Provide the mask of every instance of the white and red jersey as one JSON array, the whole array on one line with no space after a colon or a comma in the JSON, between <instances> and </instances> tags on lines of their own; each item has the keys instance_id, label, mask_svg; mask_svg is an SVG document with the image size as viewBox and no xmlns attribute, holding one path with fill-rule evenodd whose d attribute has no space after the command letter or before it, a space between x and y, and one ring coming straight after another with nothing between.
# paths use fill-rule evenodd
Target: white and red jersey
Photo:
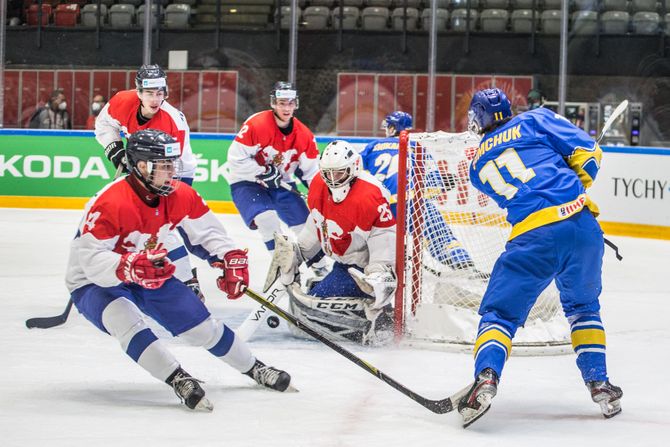
<instances>
[{"instance_id":1,"label":"white and red jersey","mask_svg":"<svg viewBox=\"0 0 670 447\"><path fill-rule=\"evenodd\" d=\"M318 171L318 151L313 133L301 122L296 117L292 118L292 130L288 135L284 135L276 123L273 111L267 110L253 115L246 120L229 148L227 162L229 183L233 184L242 181L248 181L255 182L258 175L266 171L266 165L275 164L279 169L285 182L292 182L291 175L299 168L301 172L301 178L309 183Z\"/></svg>"},{"instance_id":2,"label":"white and red jersey","mask_svg":"<svg viewBox=\"0 0 670 447\"><path fill-rule=\"evenodd\" d=\"M186 178L194 178L196 163L190 144L190 130L185 117L183 113L164 100L157 113L145 124L140 125L137 119L137 115L140 103L136 90L127 90L116 93L103 108L95 121L95 133L97 141L105 148L114 141L121 141L121 130L127 136L139 130L148 129L160 130L169 134L180 143L181 149L182 170L179 174Z\"/></svg>"},{"instance_id":3,"label":"white and red jersey","mask_svg":"<svg viewBox=\"0 0 670 447\"><path fill-rule=\"evenodd\" d=\"M194 189L183 183L169 196L160 197L156 208L144 203L124 177L109 184L88 202L77 235L71 244L66 279L66 284L70 292L91 283L104 287L112 287L121 283L115 272L122 255L129 252L138 252L148 248L165 248L166 242L177 226L183 229L192 245L200 246L212 256L222 259L228 251L238 248L227 234L221 223Z\"/></svg>"},{"instance_id":4,"label":"white and red jersey","mask_svg":"<svg viewBox=\"0 0 670 447\"><path fill-rule=\"evenodd\" d=\"M362 268L373 262L395 266L395 247L396 223L389 204L390 193L384 188L380 182L367 172L362 172L354 182L345 199L339 203L334 202L327 186L320 176L315 177L310 186L308 196L308 206L310 214L303 230L297 239L305 259L311 259L321 250L335 261L350 265L356 265Z\"/></svg>"}]
</instances>

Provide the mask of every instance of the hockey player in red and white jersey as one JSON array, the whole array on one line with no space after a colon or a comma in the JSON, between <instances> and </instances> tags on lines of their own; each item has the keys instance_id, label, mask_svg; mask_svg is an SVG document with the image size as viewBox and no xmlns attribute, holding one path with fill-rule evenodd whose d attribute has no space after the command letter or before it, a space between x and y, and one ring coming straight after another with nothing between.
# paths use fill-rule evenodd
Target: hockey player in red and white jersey
<instances>
[{"instance_id":1,"label":"hockey player in red and white jersey","mask_svg":"<svg viewBox=\"0 0 670 447\"><path fill-rule=\"evenodd\" d=\"M317 324L330 334L365 343L374 343L379 329L390 329L391 317L391 301L396 287L395 268L395 249L396 223L389 204L390 194L376 178L362 169L361 155L347 141L337 140L330 143L321 155L319 163L320 176L315 177L309 189L308 200L310 215L295 244L291 244L282 237L275 237L277 247L273 262L278 268L283 283L290 286L291 307L300 317ZM309 264L325 254L335 261L332 271L303 295L295 282L299 267L304 261Z\"/></svg>"},{"instance_id":2,"label":"hockey player in red and white jersey","mask_svg":"<svg viewBox=\"0 0 670 447\"><path fill-rule=\"evenodd\" d=\"M252 229L258 229L269 251L274 249L273 233L281 231L280 226L281 220L297 234L302 228L309 213L301 197L286 188L296 188L293 175L297 175L304 183L309 184L318 172L318 151L313 133L299 120L293 114L299 106L298 92L292 83L277 82L270 95L271 109L254 114L246 120L228 150L227 165L232 198L246 225Z\"/></svg>"},{"instance_id":3,"label":"hockey player in red and white jersey","mask_svg":"<svg viewBox=\"0 0 670 447\"><path fill-rule=\"evenodd\" d=\"M167 102L168 90L166 73L157 65L144 65L139 68L135 78L136 89L121 91L115 94L101 111L96 120L95 127L96 140L105 148L105 154L115 167L127 172L126 153L120 132L127 136L141 129L156 129L167 133L179 142L181 153L181 166L179 174L182 182L192 185L196 163L190 144L190 130L184 114ZM204 300L197 279L189 261L188 254L180 237L175 234L166 246L177 269L175 276L187 284ZM185 240L190 249L194 246Z\"/></svg>"},{"instance_id":4,"label":"hockey player in red and white jersey","mask_svg":"<svg viewBox=\"0 0 670 447\"><path fill-rule=\"evenodd\" d=\"M223 269L216 285L232 299L240 298L248 282L248 268L246 251L239 248L227 234L220 222L197 193L188 185L179 181L180 144L168 134L152 129L139 131L129 136L126 154L130 174L109 184L88 202L76 236L71 245L66 281L72 300L79 311L95 326L118 340L126 354L156 378L169 384L188 408L198 410L213 410L211 405L198 381L183 370L177 360L146 324L144 315L148 315L172 334L192 345L204 347L212 354L266 387L280 391L289 390L290 376L285 372L265 365L254 357L245 342L238 339L233 331L222 322L212 317L205 306L191 289L173 277L175 268L164 246L173 228L179 227L196 243L202 247L212 267Z\"/></svg>"}]
</instances>

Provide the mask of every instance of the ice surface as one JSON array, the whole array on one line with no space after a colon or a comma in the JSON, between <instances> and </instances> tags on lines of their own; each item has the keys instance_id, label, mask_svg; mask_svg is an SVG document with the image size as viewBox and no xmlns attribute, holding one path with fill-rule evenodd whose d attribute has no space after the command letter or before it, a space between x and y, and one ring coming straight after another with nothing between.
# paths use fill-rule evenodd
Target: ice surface
<instances>
[{"instance_id":1,"label":"ice surface","mask_svg":"<svg viewBox=\"0 0 670 447\"><path fill-rule=\"evenodd\" d=\"M70 239L75 235L80 211L0 209L0 296L2 304L0 315L0 417L2 446L180 446L442 446L608 446L664 445L670 435L670 405L667 391L670 366L670 242L612 236L625 258L617 263L611 250L606 250L604 265L603 319L607 330L609 370L612 381L624 388L623 414L606 421L591 401L571 355L552 357L511 357L490 413L465 431L457 414L434 415L320 343L291 338L284 323L275 331L264 326L250 342L259 359L290 371L300 393L282 394L262 389L203 350L187 346L159 332L188 371L201 380L216 409L210 414L187 412L168 386L155 380L123 354L115 340L97 330L74 310L66 325L46 330L24 328L26 318L61 314L68 298L63 279ZM447 397L471 380L472 358L468 355L407 348L368 349L350 345L350 349L414 391L434 399ZM249 298L229 302L214 286L215 272L197 261L209 310L235 328L254 304ZM260 290L269 260L257 233L247 230L238 215L219 216L230 233L250 249L253 287Z\"/></svg>"}]
</instances>

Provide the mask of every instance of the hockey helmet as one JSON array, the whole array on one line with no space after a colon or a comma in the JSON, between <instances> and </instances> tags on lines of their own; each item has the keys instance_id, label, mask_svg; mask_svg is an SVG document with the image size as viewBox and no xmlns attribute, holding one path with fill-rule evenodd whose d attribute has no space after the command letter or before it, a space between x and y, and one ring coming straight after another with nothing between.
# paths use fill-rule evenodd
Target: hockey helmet
<instances>
[{"instance_id":1,"label":"hockey helmet","mask_svg":"<svg viewBox=\"0 0 670 447\"><path fill-rule=\"evenodd\" d=\"M381 124L381 129L385 131L387 137L396 136L403 130L408 130L412 129L413 122L412 115L406 112L400 111L394 111L385 117ZM393 126L393 130L389 129Z\"/></svg>"},{"instance_id":2,"label":"hockey helmet","mask_svg":"<svg viewBox=\"0 0 670 447\"><path fill-rule=\"evenodd\" d=\"M167 75L161 68L159 65L153 64L145 64L140 67L136 74L135 81L136 88L139 92L145 89L160 89L164 91L166 96L168 96Z\"/></svg>"},{"instance_id":3,"label":"hockey helmet","mask_svg":"<svg viewBox=\"0 0 670 447\"><path fill-rule=\"evenodd\" d=\"M468 113L468 129L478 134L482 134L493 129L496 126L504 122L512 116L511 107L511 103L503 91L497 88L491 88L478 91L473 95Z\"/></svg>"},{"instance_id":4,"label":"hockey helmet","mask_svg":"<svg viewBox=\"0 0 670 447\"><path fill-rule=\"evenodd\" d=\"M271 106L276 106L278 99L285 99L294 101L297 109L299 108L299 99L298 92L296 87L294 83L283 81L279 81L275 83L270 95L271 102Z\"/></svg>"},{"instance_id":5,"label":"hockey helmet","mask_svg":"<svg viewBox=\"0 0 670 447\"><path fill-rule=\"evenodd\" d=\"M153 129L148 129L135 132L128 137L126 152L128 164L131 171L151 192L163 196L167 196L177 188L179 178L178 174L181 170L181 152L180 143L170 135L162 131ZM145 173L140 169L138 165L141 161L146 162Z\"/></svg>"},{"instance_id":6,"label":"hockey helmet","mask_svg":"<svg viewBox=\"0 0 670 447\"><path fill-rule=\"evenodd\" d=\"M351 188L352 184L359 175L362 168L362 160L360 155L351 144L343 140L335 140L327 145L320 157L319 162L320 175L328 187L332 195L334 201L338 203L342 202L346 197Z\"/></svg>"}]
</instances>

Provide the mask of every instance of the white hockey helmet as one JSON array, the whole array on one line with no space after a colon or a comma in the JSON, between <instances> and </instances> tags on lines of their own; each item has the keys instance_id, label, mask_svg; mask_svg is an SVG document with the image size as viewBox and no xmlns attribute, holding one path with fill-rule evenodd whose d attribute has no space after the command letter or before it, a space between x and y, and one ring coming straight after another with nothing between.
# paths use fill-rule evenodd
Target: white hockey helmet
<instances>
[{"instance_id":1,"label":"white hockey helmet","mask_svg":"<svg viewBox=\"0 0 670 447\"><path fill-rule=\"evenodd\" d=\"M319 164L320 174L330 191L335 202L338 203L342 202L346 197L354 180L358 177L362 167L362 160L360 155L356 149L349 143L343 140L335 140L327 145L320 157Z\"/></svg>"}]
</instances>

